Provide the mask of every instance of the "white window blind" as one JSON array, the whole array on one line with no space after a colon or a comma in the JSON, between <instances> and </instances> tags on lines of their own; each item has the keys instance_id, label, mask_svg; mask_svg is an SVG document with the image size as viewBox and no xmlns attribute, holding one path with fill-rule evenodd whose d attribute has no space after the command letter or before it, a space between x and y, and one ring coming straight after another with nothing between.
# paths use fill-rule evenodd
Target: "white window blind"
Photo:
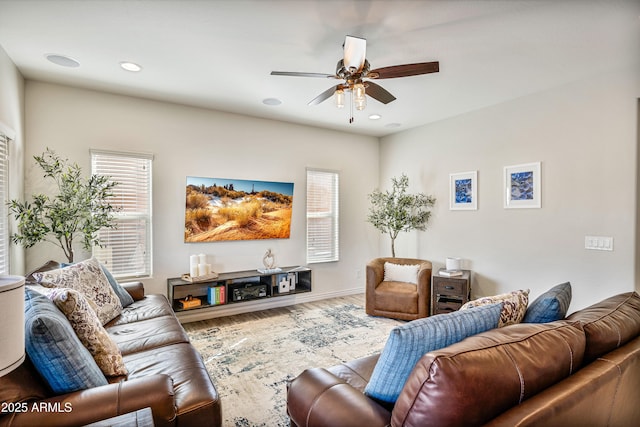
<instances>
[{"instance_id":1,"label":"white window blind","mask_svg":"<svg viewBox=\"0 0 640 427\"><path fill-rule=\"evenodd\" d=\"M114 195L111 201L116 210L115 216L117 228L110 229L106 228L99 231L99 236L102 246L93 248L93 255L117 278L133 278L150 277L152 273L152 155L106 152L91 150L92 174L110 176L111 180L119 184L113 188Z\"/></svg>"},{"instance_id":2,"label":"white window blind","mask_svg":"<svg viewBox=\"0 0 640 427\"><path fill-rule=\"evenodd\" d=\"M307 169L307 263L316 263L338 261L339 257L339 176L337 172Z\"/></svg>"},{"instance_id":3,"label":"white window blind","mask_svg":"<svg viewBox=\"0 0 640 427\"><path fill-rule=\"evenodd\" d=\"M9 138L0 132L0 274L9 274L9 224L7 204L9 200L8 187L8 175L9 163L8 158Z\"/></svg>"}]
</instances>

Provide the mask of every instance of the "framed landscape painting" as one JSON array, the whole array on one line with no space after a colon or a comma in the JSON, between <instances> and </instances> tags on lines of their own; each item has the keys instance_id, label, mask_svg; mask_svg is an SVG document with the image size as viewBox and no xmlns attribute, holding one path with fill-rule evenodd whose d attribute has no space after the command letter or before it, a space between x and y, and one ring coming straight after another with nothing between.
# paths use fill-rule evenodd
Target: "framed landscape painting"
<instances>
[{"instance_id":1,"label":"framed landscape painting","mask_svg":"<svg viewBox=\"0 0 640 427\"><path fill-rule=\"evenodd\" d=\"M504 208L541 208L541 162L531 163L504 167Z\"/></svg>"},{"instance_id":2,"label":"framed landscape painting","mask_svg":"<svg viewBox=\"0 0 640 427\"><path fill-rule=\"evenodd\" d=\"M467 172L450 174L450 210L477 210L478 202L477 179L477 171Z\"/></svg>"},{"instance_id":3,"label":"framed landscape painting","mask_svg":"<svg viewBox=\"0 0 640 427\"><path fill-rule=\"evenodd\" d=\"M195 177L187 177L186 189L184 242L203 242L272 239L284 239L290 237L294 183L215 178Z\"/></svg>"}]
</instances>

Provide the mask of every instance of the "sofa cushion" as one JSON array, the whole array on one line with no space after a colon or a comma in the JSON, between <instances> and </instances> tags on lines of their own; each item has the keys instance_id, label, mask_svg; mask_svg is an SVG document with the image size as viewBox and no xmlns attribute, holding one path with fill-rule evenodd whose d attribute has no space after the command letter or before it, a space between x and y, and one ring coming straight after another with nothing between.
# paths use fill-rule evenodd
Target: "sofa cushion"
<instances>
[{"instance_id":1,"label":"sofa cushion","mask_svg":"<svg viewBox=\"0 0 640 427\"><path fill-rule=\"evenodd\" d=\"M111 287L97 260L94 257L89 259L72 265L67 267L33 274L40 284L46 287L67 288L74 289L84 294L84 296L96 303L98 317L103 325L118 315L122 310L122 306L118 297Z\"/></svg>"},{"instance_id":2,"label":"sofa cushion","mask_svg":"<svg viewBox=\"0 0 640 427\"><path fill-rule=\"evenodd\" d=\"M555 286L538 297L532 302L529 305L522 321L524 323L545 323L564 319L570 304L572 295L571 284L567 282Z\"/></svg>"},{"instance_id":3,"label":"sofa cushion","mask_svg":"<svg viewBox=\"0 0 640 427\"><path fill-rule=\"evenodd\" d=\"M420 265L400 264L385 262L384 265L384 277L383 281L402 282L417 284L417 280L418 272Z\"/></svg>"},{"instance_id":4,"label":"sofa cushion","mask_svg":"<svg viewBox=\"0 0 640 427\"><path fill-rule=\"evenodd\" d=\"M165 296L158 294L150 294L139 300L124 308L121 314L106 324L105 327L110 328L108 327L131 323L159 317L175 317L175 315Z\"/></svg>"},{"instance_id":5,"label":"sofa cushion","mask_svg":"<svg viewBox=\"0 0 640 427\"><path fill-rule=\"evenodd\" d=\"M417 363L401 394L396 403L392 416L392 425L433 426L468 426L482 425L504 412L572 374L580 368L585 346L585 335L579 322L558 321L544 324L518 324L482 333L442 349L427 354Z\"/></svg>"},{"instance_id":6,"label":"sofa cushion","mask_svg":"<svg viewBox=\"0 0 640 427\"><path fill-rule=\"evenodd\" d=\"M141 321L113 326L106 325L107 334L109 334L120 350L123 356L130 354L159 348L178 343L189 343L188 336L179 322L174 316L162 316Z\"/></svg>"},{"instance_id":7,"label":"sofa cushion","mask_svg":"<svg viewBox=\"0 0 640 427\"><path fill-rule=\"evenodd\" d=\"M383 281L374 289L377 310L389 313L403 313L411 315L418 315L418 295L415 284L405 282L387 281Z\"/></svg>"},{"instance_id":8,"label":"sofa cushion","mask_svg":"<svg viewBox=\"0 0 640 427\"><path fill-rule=\"evenodd\" d=\"M463 305L459 310L464 310L475 307L497 303L501 303L502 307L499 328L513 324L520 323L524 317L528 306L528 299L529 289L526 290L518 290L507 293L491 296L479 298L468 302Z\"/></svg>"},{"instance_id":9,"label":"sofa cushion","mask_svg":"<svg viewBox=\"0 0 640 427\"><path fill-rule=\"evenodd\" d=\"M62 313L49 298L26 287L25 292L25 345L27 353L34 366L47 383L54 393L59 394L96 387L107 384L107 380L88 351L82 344L73 330L69 322Z\"/></svg>"},{"instance_id":10,"label":"sofa cushion","mask_svg":"<svg viewBox=\"0 0 640 427\"><path fill-rule=\"evenodd\" d=\"M373 371L379 359L380 355L379 353L357 359L356 359L325 369L337 377L341 379L354 388L363 393L366 386L370 380Z\"/></svg>"},{"instance_id":11,"label":"sofa cushion","mask_svg":"<svg viewBox=\"0 0 640 427\"><path fill-rule=\"evenodd\" d=\"M365 389L365 394L382 402L391 403L395 402L412 370L415 364L425 353L448 346L469 336L497 327L499 322L502 304L491 304L467 310L437 315L412 321L408 323L393 328Z\"/></svg>"},{"instance_id":12,"label":"sofa cushion","mask_svg":"<svg viewBox=\"0 0 640 427\"><path fill-rule=\"evenodd\" d=\"M107 376L116 376L127 375L122 356L117 346L110 338L87 299L80 293L72 289L62 288L52 289L49 297L66 316L81 342L89 351L103 373Z\"/></svg>"},{"instance_id":13,"label":"sofa cushion","mask_svg":"<svg viewBox=\"0 0 640 427\"><path fill-rule=\"evenodd\" d=\"M635 292L628 292L611 297L570 315L567 319L581 322L585 331L586 339L585 362L587 363L623 345L640 334L640 296Z\"/></svg>"}]
</instances>

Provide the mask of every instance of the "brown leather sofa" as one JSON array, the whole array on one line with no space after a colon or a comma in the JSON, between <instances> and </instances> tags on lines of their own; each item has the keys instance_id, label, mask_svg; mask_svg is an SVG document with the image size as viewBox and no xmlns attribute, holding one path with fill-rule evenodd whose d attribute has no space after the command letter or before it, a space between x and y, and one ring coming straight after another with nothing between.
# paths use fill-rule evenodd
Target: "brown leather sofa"
<instances>
[{"instance_id":1,"label":"brown leather sofa","mask_svg":"<svg viewBox=\"0 0 640 427\"><path fill-rule=\"evenodd\" d=\"M379 356L373 356L348 362L328 369L316 368L306 370L288 385L287 408L293 426L326 427L368 426L473 426L478 425L501 426L640 426L640 296L633 292L615 296L573 314L564 320L543 324L517 324L479 334L440 350L424 355L415 366L395 405L386 407L366 396L363 392Z\"/></svg>"},{"instance_id":2,"label":"brown leather sofa","mask_svg":"<svg viewBox=\"0 0 640 427\"><path fill-rule=\"evenodd\" d=\"M129 372L129 376L110 379L110 384L61 395L54 395L28 359L17 369L0 379L0 401L5 409L0 413L0 426L81 426L150 407L152 411L155 426L218 426L222 425L220 399L200 355L190 343L187 335L163 295L145 295L142 283L121 284L133 298L134 302L123 310L122 314L108 323L105 328L121 350L126 368ZM19 402L24 405L7 405Z\"/></svg>"},{"instance_id":3,"label":"brown leather sofa","mask_svg":"<svg viewBox=\"0 0 640 427\"><path fill-rule=\"evenodd\" d=\"M424 260L407 258L377 258L370 261L366 267L366 313L373 316L380 316L403 320L414 320L420 318L428 317L430 312L432 263ZM417 280L417 284L394 281L384 281L384 266L385 262L402 265L419 265Z\"/></svg>"}]
</instances>

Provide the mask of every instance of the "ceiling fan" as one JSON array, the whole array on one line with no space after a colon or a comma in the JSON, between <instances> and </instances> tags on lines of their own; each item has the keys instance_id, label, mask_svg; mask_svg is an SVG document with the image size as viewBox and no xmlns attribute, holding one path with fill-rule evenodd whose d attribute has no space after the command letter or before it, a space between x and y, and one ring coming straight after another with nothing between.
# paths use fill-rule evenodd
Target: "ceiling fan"
<instances>
[{"instance_id":1,"label":"ceiling fan","mask_svg":"<svg viewBox=\"0 0 640 427\"><path fill-rule=\"evenodd\" d=\"M337 108L344 108L344 92L352 93L353 101L350 106L362 111L366 106L366 94L384 104L388 104L396 99L392 94L371 80L412 76L439 72L439 61L399 65L384 67L371 70L369 62L366 58L366 39L352 36L346 36L344 46L344 58L338 61L335 74L300 72L272 71L271 75L287 76L316 77L343 80L345 81L331 87L310 101L307 105L317 105L334 95ZM351 113L350 124L354 120Z\"/></svg>"}]
</instances>

